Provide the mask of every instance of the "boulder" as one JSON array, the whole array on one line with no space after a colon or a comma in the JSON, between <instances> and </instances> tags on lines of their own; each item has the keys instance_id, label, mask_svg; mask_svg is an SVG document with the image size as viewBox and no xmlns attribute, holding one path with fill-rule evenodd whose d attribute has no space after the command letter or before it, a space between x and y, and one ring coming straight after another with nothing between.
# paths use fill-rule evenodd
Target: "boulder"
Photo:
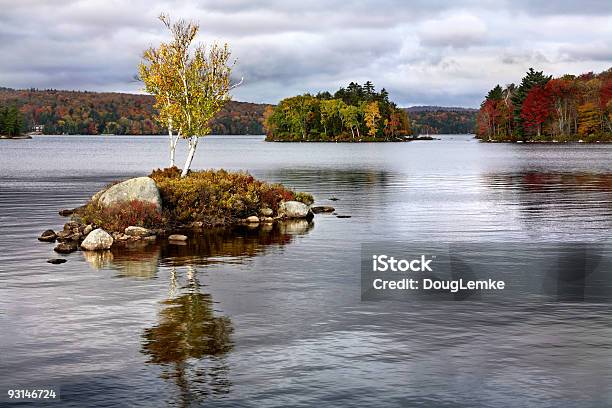
<instances>
[{"instance_id":1,"label":"boulder","mask_svg":"<svg viewBox=\"0 0 612 408\"><path fill-rule=\"evenodd\" d=\"M335 211L335 208L331 206L313 206L315 207L311 207L311 211L315 214L322 213L331 213Z\"/></svg>"},{"instance_id":2,"label":"boulder","mask_svg":"<svg viewBox=\"0 0 612 408\"><path fill-rule=\"evenodd\" d=\"M83 235L86 236L94 229L92 225L91 224L86 226L85 226L83 230Z\"/></svg>"},{"instance_id":3,"label":"boulder","mask_svg":"<svg viewBox=\"0 0 612 408\"><path fill-rule=\"evenodd\" d=\"M52 259L48 259L47 262L53 264L61 264L67 262L67 260L62 258L50 258Z\"/></svg>"},{"instance_id":4,"label":"boulder","mask_svg":"<svg viewBox=\"0 0 612 408\"><path fill-rule=\"evenodd\" d=\"M249 223L259 223L260 221L259 217L258 217L254 215L246 218L246 222Z\"/></svg>"},{"instance_id":5,"label":"boulder","mask_svg":"<svg viewBox=\"0 0 612 408\"><path fill-rule=\"evenodd\" d=\"M55 241L57 237L56 233L52 230L48 230L44 231L38 238L39 241L46 242L55 242Z\"/></svg>"},{"instance_id":6,"label":"boulder","mask_svg":"<svg viewBox=\"0 0 612 408\"><path fill-rule=\"evenodd\" d=\"M173 234L168 237L169 242L170 241L185 241L189 238L187 236L179 234Z\"/></svg>"},{"instance_id":7,"label":"boulder","mask_svg":"<svg viewBox=\"0 0 612 408\"><path fill-rule=\"evenodd\" d=\"M154 204L160 211L162 206L161 196L154 180L149 177L137 177L114 185L99 194L93 195L92 200L97 202L104 206L109 206L121 202L137 200Z\"/></svg>"},{"instance_id":8,"label":"boulder","mask_svg":"<svg viewBox=\"0 0 612 408\"><path fill-rule=\"evenodd\" d=\"M287 202L282 202L279 206L278 212L279 216L283 218L294 219L299 219L312 217L312 213L307 205L300 202L294 201L285 201Z\"/></svg>"},{"instance_id":9,"label":"boulder","mask_svg":"<svg viewBox=\"0 0 612 408\"><path fill-rule=\"evenodd\" d=\"M64 217L72 215L74 212L74 210L72 209L63 209L59 211L59 215Z\"/></svg>"},{"instance_id":10,"label":"boulder","mask_svg":"<svg viewBox=\"0 0 612 408\"><path fill-rule=\"evenodd\" d=\"M60 242L54 249L54 251L59 253L66 254L76 251L78 247L76 242Z\"/></svg>"},{"instance_id":11,"label":"boulder","mask_svg":"<svg viewBox=\"0 0 612 408\"><path fill-rule=\"evenodd\" d=\"M86 236L85 240L81 243L81 247L86 250L94 251L99 250L105 250L110 249L114 241L111 235L102 229L95 229Z\"/></svg>"},{"instance_id":12,"label":"boulder","mask_svg":"<svg viewBox=\"0 0 612 408\"><path fill-rule=\"evenodd\" d=\"M273 210L269 208L265 207L260 209L260 214L265 217L271 217L273 214Z\"/></svg>"},{"instance_id":13,"label":"boulder","mask_svg":"<svg viewBox=\"0 0 612 408\"><path fill-rule=\"evenodd\" d=\"M154 235L154 232L146 228L137 226L128 226L124 231L126 235L131 236L144 238L149 236Z\"/></svg>"},{"instance_id":14,"label":"boulder","mask_svg":"<svg viewBox=\"0 0 612 408\"><path fill-rule=\"evenodd\" d=\"M72 241L76 241L80 240L81 236L81 234L77 231L76 233L69 230L70 231L62 230L64 231L59 231L56 235L56 237L57 241L61 242Z\"/></svg>"}]
</instances>

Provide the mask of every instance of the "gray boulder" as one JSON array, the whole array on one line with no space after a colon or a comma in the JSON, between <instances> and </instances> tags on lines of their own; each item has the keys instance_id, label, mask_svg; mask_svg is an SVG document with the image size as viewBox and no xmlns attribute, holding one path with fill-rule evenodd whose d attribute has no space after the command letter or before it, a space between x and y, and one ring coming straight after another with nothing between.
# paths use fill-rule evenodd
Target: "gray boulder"
<instances>
[{"instance_id":1,"label":"gray boulder","mask_svg":"<svg viewBox=\"0 0 612 408\"><path fill-rule=\"evenodd\" d=\"M91 200L96 201L105 206L109 206L119 202L138 200L154 204L160 211L162 206L161 196L154 180L149 177L137 177L114 185L104 191L93 196Z\"/></svg>"},{"instance_id":2,"label":"gray boulder","mask_svg":"<svg viewBox=\"0 0 612 408\"><path fill-rule=\"evenodd\" d=\"M283 218L294 219L311 218L313 215L310 209L310 207L303 203L295 201L285 201L287 202L282 202L279 206L278 212L279 216Z\"/></svg>"},{"instance_id":3,"label":"gray boulder","mask_svg":"<svg viewBox=\"0 0 612 408\"><path fill-rule=\"evenodd\" d=\"M85 240L81 244L81 248L92 251L101 250L105 250L110 249L114 241L111 235L102 229L95 229L86 236Z\"/></svg>"},{"instance_id":4,"label":"gray boulder","mask_svg":"<svg viewBox=\"0 0 612 408\"><path fill-rule=\"evenodd\" d=\"M137 226L128 226L124 231L126 235L136 237L140 237L142 238L154 235L154 232L146 228Z\"/></svg>"},{"instance_id":5,"label":"gray boulder","mask_svg":"<svg viewBox=\"0 0 612 408\"><path fill-rule=\"evenodd\" d=\"M170 241L185 241L189 238L187 236L179 234L173 234L168 237L169 242Z\"/></svg>"}]
</instances>

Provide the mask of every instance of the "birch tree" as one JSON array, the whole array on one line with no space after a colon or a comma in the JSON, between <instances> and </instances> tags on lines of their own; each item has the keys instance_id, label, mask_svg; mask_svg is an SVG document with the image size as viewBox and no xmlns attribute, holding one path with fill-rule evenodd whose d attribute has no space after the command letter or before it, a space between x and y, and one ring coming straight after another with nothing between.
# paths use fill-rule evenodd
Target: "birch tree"
<instances>
[{"instance_id":1,"label":"birch tree","mask_svg":"<svg viewBox=\"0 0 612 408\"><path fill-rule=\"evenodd\" d=\"M176 136L187 140L189 149L180 177L185 177L189 172L197 147L199 138L211 134L210 122L215 115L230 98L229 91L240 84L230 85L230 76L233 63L229 63L230 53L228 44L219 45L215 43L209 46L193 43L199 31L199 25L185 20L172 21L163 13L159 18L172 35L172 42L160 44L159 48L147 50L141 68L141 75L147 85L146 73L150 73L150 89L155 97L160 116L168 124L171 141L171 158L177 141L172 137L172 129L176 130Z\"/></svg>"},{"instance_id":2,"label":"birch tree","mask_svg":"<svg viewBox=\"0 0 612 408\"><path fill-rule=\"evenodd\" d=\"M167 127L169 138L170 167L175 166L175 157L176 147L178 140L181 135L180 129L175 129L175 119L179 115L177 101L179 97L178 79L176 71L173 67L176 62L176 54L173 48L168 44L163 43L157 48L150 48L145 51L143 55L143 60L139 65L139 76L145 85L145 91L155 96L156 102L154 106L158 112L156 119L163 125Z\"/></svg>"}]
</instances>

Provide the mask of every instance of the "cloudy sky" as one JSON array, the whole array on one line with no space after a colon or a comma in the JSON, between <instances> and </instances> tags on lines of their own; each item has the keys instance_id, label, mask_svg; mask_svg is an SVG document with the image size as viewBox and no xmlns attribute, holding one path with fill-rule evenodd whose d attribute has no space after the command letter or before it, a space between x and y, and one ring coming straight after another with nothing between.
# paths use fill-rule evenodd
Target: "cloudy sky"
<instances>
[{"instance_id":1,"label":"cloudy sky","mask_svg":"<svg viewBox=\"0 0 612 408\"><path fill-rule=\"evenodd\" d=\"M298 93L335 89L350 82L372 80L377 87L385 87L401 106L428 104L474 107L478 105L486 91L498 83L518 82L524 72L531 66L551 74L578 73L603 70L612 67L612 4L610 0L507 1L485 0L382 0L364 1L316 0L312 1L196 0L187 1L153 0L115 1L111 0L63 1L0 0L0 86L138 92L142 86L133 80L142 50L168 38L156 16L163 11L174 17L186 17L202 23L201 42L228 41L237 60L235 76L244 76L244 84L233 93L236 100L275 103L281 98Z\"/></svg>"}]
</instances>

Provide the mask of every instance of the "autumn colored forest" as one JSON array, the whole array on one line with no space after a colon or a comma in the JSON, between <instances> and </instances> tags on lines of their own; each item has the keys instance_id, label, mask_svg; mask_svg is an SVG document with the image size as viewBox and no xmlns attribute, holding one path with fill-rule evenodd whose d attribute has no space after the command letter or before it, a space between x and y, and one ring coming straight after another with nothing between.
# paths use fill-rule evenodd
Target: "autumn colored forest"
<instances>
[{"instance_id":1,"label":"autumn colored forest","mask_svg":"<svg viewBox=\"0 0 612 408\"><path fill-rule=\"evenodd\" d=\"M612 141L612 68L598 74L588 73L577 76L567 75L557 78L545 75L542 71L529 70L518 85L510 84L502 88L499 84L490 91L481 105L477 119L477 137L491 141L582 141L588 142L603 141Z\"/></svg>"},{"instance_id":2,"label":"autumn colored forest","mask_svg":"<svg viewBox=\"0 0 612 408\"><path fill-rule=\"evenodd\" d=\"M283 99L277 106L266 108L264 123L268 141L346 141L350 142L371 141L388 141L401 140L412 133L407 113L390 101L388 92L383 88L380 92L376 92L374 85L368 81L363 86L352 81L346 88L341 88L332 95L330 92L321 92L315 95L305 94Z\"/></svg>"},{"instance_id":3,"label":"autumn colored forest","mask_svg":"<svg viewBox=\"0 0 612 408\"><path fill-rule=\"evenodd\" d=\"M473 134L475 130L476 122L477 109L433 106L416 106L405 109L408 113L411 123L411 127L415 135L436 134Z\"/></svg>"},{"instance_id":4,"label":"autumn colored forest","mask_svg":"<svg viewBox=\"0 0 612 408\"><path fill-rule=\"evenodd\" d=\"M16 106L23 115L23 131L32 129L34 125L44 125L43 133L48 134L127 134L135 135L162 134L167 131L155 120L154 97L147 95L48 90L15 90L7 88L0 88L0 107L8 109ZM263 111L267 105L229 101L215 118L212 127L212 134L262 134Z\"/></svg>"}]
</instances>

